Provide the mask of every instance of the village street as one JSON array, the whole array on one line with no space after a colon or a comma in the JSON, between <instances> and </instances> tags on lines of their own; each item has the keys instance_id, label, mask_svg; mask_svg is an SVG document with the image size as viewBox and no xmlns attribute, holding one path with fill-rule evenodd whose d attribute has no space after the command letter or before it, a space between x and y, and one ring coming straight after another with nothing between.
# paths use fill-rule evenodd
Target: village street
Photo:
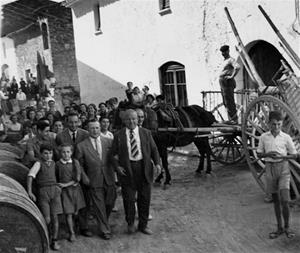
<instances>
[{"instance_id":1,"label":"village street","mask_svg":"<svg viewBox=\"0 0 300 253\"><path fill-rule=\"evenodd\" d=\"M264 195L252 177L246 163L242 163L231 166L224 166L218 163L213 162L213 169L216 177L210 179L195 177L194 171L199 158L172 154L169 158L174 183L168 189L164 190L160 187L153 187L151 211L154 219L149 224L155 235L149 236L139 233L129 236L126 232L126 222L125 224L121 196L117 200L118 213L112 213L111 222L113 236L110 241L105 241L95 235L92 239L79 236L75 243L69 243L66 239L62 239L60 252L69 253L127 252L132 253L149 252L153 253L164 252L176 253L183 252L187 253L192 252L202 253L229 252L253 252L257 253L300 252L300 210L297 206L292 208L292 227L296 233L296 237L291 240L284 235L277 239L273 240L268 239L268 234L275 229L275 218L272 204L267 204L263 202ZM67 238L67 234L62 233L62 237Z\"/></svg>"}]
</instances>

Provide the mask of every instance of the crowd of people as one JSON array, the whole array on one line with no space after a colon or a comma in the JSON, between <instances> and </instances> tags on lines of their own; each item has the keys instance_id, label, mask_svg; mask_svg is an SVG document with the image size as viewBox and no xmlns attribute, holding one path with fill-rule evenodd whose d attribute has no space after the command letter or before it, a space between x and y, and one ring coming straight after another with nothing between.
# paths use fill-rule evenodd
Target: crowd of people
<instances>
[{"instance_id":1,"label":"crowd of people","mask_svg":"<svg viewBox=\"0 0 300 253\"><path fill-rule=\"evenodd\" d=\"M153 234L148 225L150 204L151 198L151 188L155 166L158 174L161 170L161 160L151 132L144 127L145 114L142 108L153 107L165 99L161 94L155 98L149 91L149 87L144 87L143 91L133 86L132 82L128 82L126 93L127 99L122 102L123 114L122 119L123 127L114 133L114 121L118 106L122 105L115 97L99 104L97 109L96 104L73 103L65 107L63 113L57 110L55 100L36 96L34 104L28 104L28 98L22 103L17 103L20 109L17 113L13 108L15 105L1 87L0 140L17 144L24 149L23 163L30 168L27 180L27 189L29 197L36 202L42 213L49 228L52 250L59 250L58 238L59 226L58 214L65 214L69 233L69 239L72 243L76 238L76 231L85 236L93 236L89 227L88 219L91 214L96 218L101 237L106 240L111 239L111 229L109 225L109 218L115 204L117 196L116 187L121 185L121 190L128 234L132 234L138 231L148 235ZM269 234L270 239L274 239L285 233L289 239L296 235L290 228L290 217L289 206L290 194L289 190L291 177L286 159L300 159L290 136L281 131L283 120L281 113L277 111L269 112L269 131L261 135L257 149L258 157L265 159L267 192L272 195L277 225L277 230ZM6 92L14 89L15 99L27 96L23 89L12 88L17 86L14 80ZM10 102L12 108L5 108L3 101ZM136 212L138 213L138 227L134 225ZM10 120L5 123L5 116L9 115ZM232 112L231 119L235 117ZM47 89L46 94L51 94Z\"/></svg>"},{"instance_id":2,"label":"crowd of people","mask_svg":"<svg viewBox=\"0 0 300 253\"><path fill-rule=\"evenodd\" d=\"M117 195L116 188L121 185L126 220L128 224L128 233L134 233L136 229L146 234L152 233L148 226L151 186L153 179L152 160L160 171L160 159L157 149L150 132L142 127L144 116L142 108L154 106L155 102L154 96L149 93L149 88L145 86L142 93L137 86L133 88L132 82L128 82L126 93L127 99L121 102L129 108L137 108L126 110L122 118L125 126L114 138L114 130L112 125L119 102L115 96L104 102L99 103L98 107L94 104L80 104L72 103L61 112L56 107L55 98L47 100L47 96L38 96L42 93L32 93L25 88L22 79L18 86L14 78L11 84L1 88L0 137L2 142L9 142L20 146L24 151L23 163L30 169L27 182L27 189L29 197L36 202L42 213L48 226L52 250L60 249L58 242L59 222L58 215L65 214L69 233L69 239L72 243L76 238L75 231L85 236L92 236L87 219L92 215L97 219L101 237L107 240L111 238L111 232L108 222L110 214L113 209ZM137 229L134 224L136 208L139 216L139 223ZM12 88L17 92L12 98L7 95ZM48 89L45 94L51 94ZM123 150L128 147L128 152Z\"/></svg>"}]
</instances>

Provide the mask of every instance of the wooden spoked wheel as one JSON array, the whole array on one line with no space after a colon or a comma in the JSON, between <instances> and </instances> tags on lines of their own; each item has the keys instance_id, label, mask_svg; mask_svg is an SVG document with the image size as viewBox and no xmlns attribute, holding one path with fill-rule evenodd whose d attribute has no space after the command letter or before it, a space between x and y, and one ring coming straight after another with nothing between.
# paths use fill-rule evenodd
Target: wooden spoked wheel
<instances>
[{"instance_id":1,"label":"wooden spoked wheel","mask_svg":"<svg viewBox=\"0 0 300 253\"><path fill-rule=\"evenodd\" d=\"M211 112L214 116L217 121L220 122L228 121L229 120L227 110L224 104L225 103L220 103L216 107L215 106ZM237 112L238 122L241 122L241 120L243 113L243 107L241 105L237 104L236 103L236 108Z\"/></svg>"},{"instance_id":2,"label":"wooden spoked wheel","mask_svg":"<svg viewBox=\"0 0 300 253\"><path fill-rule=\"evenodd\" d=\"M263 159L258 158L257 153L257 149L260 135L269 130L268 123L268 116L270 111L279 110L283 115L284 119L282 129L282 131L290 135L294 142L297 150L300 151L300 122L295 115L289 106L279 99L272 96L264 95L256 99L250 103L245 113L242 124L242 137L246 159L249 167L255 179L259 185L264 191L266 190L265 179L265 165ZM293 199L296 199L300 198L299 189L300 191L300 164L296 161L290 159L291 181L291 193Z\"/></svg>"},{"instance_id":3,"label":"wooden spoked wheel","mask_svg":"<svg viewBox=\"0 0 300 253\"><path fill-rule=\"evenodd\" d=\"M213 158L217 161L224 164L228 164L228 165L237 163L241 161L244 157L243 147L242 143L241 132L239 131L229 131L225 132L224 131L220 132L213 132L209 138L209 142L211 147L212 153ZM214 116L218 122L228 121L228 115L227 110L223 103L219 103L211 112ZM238 122L242 121L241 120L243 109L241 105L236 105L237 110Z\"/></svg>"},{"instance_id":4,"label":"wooden spoked wheel","mask_svg":"<svg viewBox=\"0 0 300 253\"><path fill-rule=\"evenodd\" d=\"M243 143L242 145L241 133L240 131L228 132L230 131L226 132L222 131L223 132L214 132L209 138L209 142L211 149L213 158L217 161L221 163L226 164L228 165L237 163L243 159L244 158Z\"/></svg>"}]
</instances>

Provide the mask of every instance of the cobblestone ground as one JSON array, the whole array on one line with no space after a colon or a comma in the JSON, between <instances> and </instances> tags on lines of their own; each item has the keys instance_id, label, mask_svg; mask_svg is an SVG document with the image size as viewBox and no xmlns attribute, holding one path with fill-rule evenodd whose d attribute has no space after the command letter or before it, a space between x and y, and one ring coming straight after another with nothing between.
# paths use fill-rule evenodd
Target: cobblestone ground
<instances>
[{"instance_id":1,"label":"cobblestone ground","mask_svg":"<svg viewBox=\"0 0 300 253\"><path fill-rule=\"evenodd\" d=\"M166 191L159 186L153 188L151 211L154 219L148 224L155 234L149 236L139 233L130 236L126 234L126 228L121 197L117 199L118 212L112 214L110 221L114 238L107 242L96 236L89 238L78 236L76 242L71 243L66 240L67 236L66 232L62 230L61 235L61 252L70 253L127 252L132 253L149 252L153 253L160 252L208 253L223 252L253 252L257 253L272 252L300 252L300 212L298 207L292 208L292 227L296 234L295 239L287 239L284 235L275 240L268 239L268 233L275 229L275 220L272 205L263 202L264 195L252 177L244 162L233 166L224 166L213 162L214 178L195 177L194 172L198 162L198 158L172 154L169 158L170 166L173 179L173 183ZM96 226L92 224L93 231L96 232Z\"/></svg>"}]
</instances>

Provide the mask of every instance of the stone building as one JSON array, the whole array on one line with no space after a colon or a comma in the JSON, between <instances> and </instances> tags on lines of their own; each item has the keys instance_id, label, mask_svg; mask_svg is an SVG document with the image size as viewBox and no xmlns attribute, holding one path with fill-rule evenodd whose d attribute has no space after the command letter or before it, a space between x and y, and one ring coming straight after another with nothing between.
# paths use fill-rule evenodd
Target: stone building
<instances>
[{"instance_id":1,"label":"stone building","mask_svg":"<svg viewBox=\"0 0 300 253\"><path fill-rule=\"evenodd\" d=\"M283 49L279 46L277 37L258 9L258 4L262 5L291 46L299 53L299 35L292 27L295 22L299 24L299 20L295 20L295 0L289 0L281 1L257 0L154 0L65 0L65 6L72 8L76 50L76 54L82 101L101 102L114 95L124 99L125 82L130 81L139 86L148 85L151 91L157 94L164 92L170 102L181 105L197 103L202 104L201 90L219 90L218 73L222 58L219 49L222 44L230 44L232 56L239 58L234 46L237 42L224 12L224 6L228 7L240 35L258 71L265 83L270 83L273 76L279 67L279 59L284 58L296 70L295 66ZM246 71L242 68L237 78L239 89L252 87Z\"/></svg>"},{"instance_id":2,"label":"stone building","mask_svg":"<svg viewBox=\"0 0 300 253\"><path fill-rule=\"evenodd\" d=\"M14 75L18 81L21 77L28 80L32 77L36 77L40 84L46 78L56 82L56 87L66 91L64 93L72 92L79 94L79 84L77 70L71 10L54 1L42 0L20 0L18 1L6 0L2 6L1 29L1 51L0 55L2 70L5 70L7 76L10 80Z\"/></svg>"}]
</instances>

